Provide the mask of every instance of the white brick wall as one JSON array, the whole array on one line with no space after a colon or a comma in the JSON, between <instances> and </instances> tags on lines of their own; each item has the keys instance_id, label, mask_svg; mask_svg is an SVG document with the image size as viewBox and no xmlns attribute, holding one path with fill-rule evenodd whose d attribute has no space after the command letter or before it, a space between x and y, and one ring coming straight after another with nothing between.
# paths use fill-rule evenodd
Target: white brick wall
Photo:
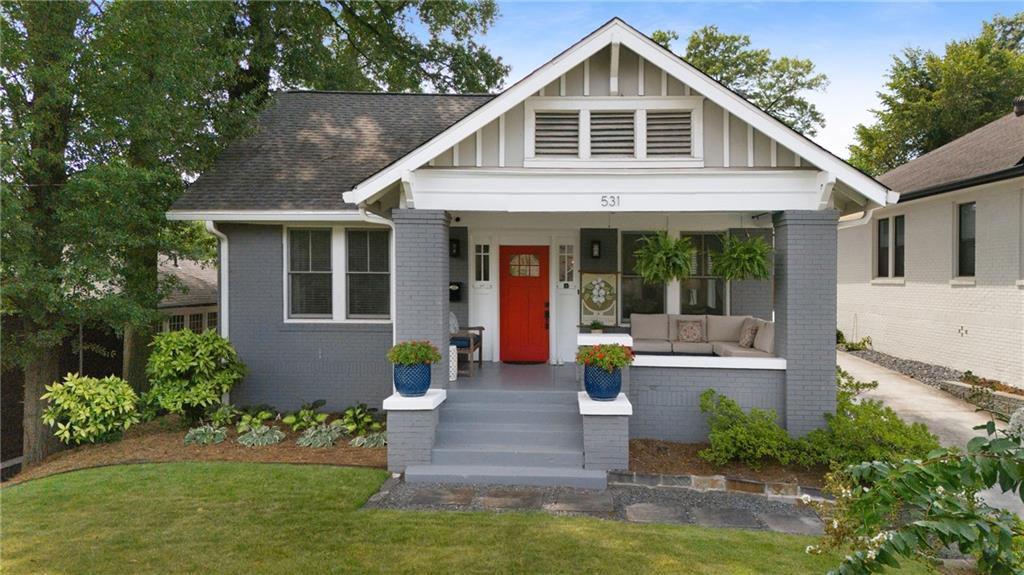
<instances>
[{"instance_id":1,"label":"white brick wall","mask_svg":"<svg viewBox=\"0 0 1024 575\"><path fill-rule=\"evenodd\" d=\"M1019 178L877 210L869 224L839 230L838 307L838 326L850 340L870 336L876 349L887 354L965 370L1024 388L1024 253L1024 179ZM904 284L884 285L872 281L874 266L874 232L878 218L902 214L906 215L906 261ZM975 285L951 285L954 272L955 215L956 204L977 201Z\"/></svg>"}]
</instances>

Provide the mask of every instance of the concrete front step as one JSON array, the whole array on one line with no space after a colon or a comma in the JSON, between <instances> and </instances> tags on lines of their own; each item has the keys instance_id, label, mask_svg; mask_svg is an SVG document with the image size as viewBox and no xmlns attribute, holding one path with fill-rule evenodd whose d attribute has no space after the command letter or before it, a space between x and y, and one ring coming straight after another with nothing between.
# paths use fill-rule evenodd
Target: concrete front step
<instances>
[{"instance_id":1,"label":"concrete front step","mask_svg":"<svg viewBox=\"0 0 1024 575\"><path fill-rule=\"evenodd\" d=\"M460 445L456 447L435 447L432 452L432 463L440 465L483 465L537 467L565 467L582 468L584 463L583 451L579 449L563 449L548 447L531 447L500 445Z\"/></svg>"},{"instance_id":2,"label":"concrete front step","mask_svg":"<svg viewBox=\"0 0 1024 575\"><path fill-rule=\"evenodd\" d=\"M459 404L443 405L440 410L440 421L442 425L449 423L455 424L474 423L515 423L549 425L581 425L580 417L577 406L556 405L508 406L499 404L481 403L457 403Z\"/></svg>"},{"instance_id":3,"label":"concrete front step","mask_svg":"<svg viewBox=\"0 0 1024 575\"><path fill-rule=\"evenodd\" d=\"M405 480L409 483L433 483L489 485L558 486L592 489L605 489L607 485L607 472L579 468L502 466L480 465L444 465L432 464L408 466L405 471Z\"/></svg>"},{"instance_id":4,"label":"concrete front step","mask_svg":"<svg viewBox=\"0 0 1024 575\"><path fill-rule=\"evenodd\" d=\"M542 446L564 448L583 449L582 425L550 425L483 423L475 424L440 424L437 430L436 445L449 447L478 444L515 446Z\"/></svg>"},{"instance_id":5,"label":"concrete front step","mask_svg":"<svg viewBox=\"0 0 1024 575\"><path fill-rule=\"evenodd\" d=\"M547 405L578 406L577 391L508 390L480 389L451 389L447 391L446 405L451 405L465 403L485 403L495 405L511 406L532 405Z\"/></svg>"}]
</instances>

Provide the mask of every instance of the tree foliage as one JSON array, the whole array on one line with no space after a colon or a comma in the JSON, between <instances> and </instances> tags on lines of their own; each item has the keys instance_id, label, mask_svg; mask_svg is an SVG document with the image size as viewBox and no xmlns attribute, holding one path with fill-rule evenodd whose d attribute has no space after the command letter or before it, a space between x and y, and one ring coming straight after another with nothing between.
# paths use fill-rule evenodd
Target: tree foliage
<instances>
[{"instance_id":1,"label":"tree foliage","mask_svg":"<svg viewBox=\"0 0 1024 575\"><path fill-rule=\"evenodd\" d=\"M825 124L823 114L805 97L808 92L823 91L828 85L827 75L817 72L812 60L789 57L774 58L770 50L753 48L751 39L748 35L723 33L715 26L706 26L695 31L689 36L683 57L694 66L801 133L812 136ZM675 31L657 30L652 35L653 39L667 48L679 37Z\"/></svg>"},{"instance_id":2,"label":"tree foliage","mask_svg":"<svg viewBox=\"0 0 1024 575\"><path fill-rule=\"evenodd\" d=\"M965 40L948 42L942 54L918 48L909 48L894 57L887 75L885 90L879 93L881 107L872 111L876 121L871 125L858 125L855 129L855 143L849 147L851 163L871 174L881 174L960 137L1011 112L1012 98L1024 94L1024 11L1009 17L999 16L983 24L979 36Z\"/></svg>"}]
</instances>

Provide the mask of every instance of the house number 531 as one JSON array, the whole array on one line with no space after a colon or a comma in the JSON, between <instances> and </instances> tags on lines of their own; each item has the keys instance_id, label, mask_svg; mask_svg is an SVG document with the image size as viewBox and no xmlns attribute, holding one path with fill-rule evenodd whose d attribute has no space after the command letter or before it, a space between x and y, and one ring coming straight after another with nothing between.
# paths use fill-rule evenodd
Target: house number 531
<instances>
[{"instance_id":1,"label":"house number 531","mask_svg":"<svg viewBox=\"0 0 1024 575\"><path fill-rule=\"evenodd\" d=\"M620 195L602 195L600 200L601 204L601 207L611 208L618 207L621 205Z\"/></svg>"}]
</instances>

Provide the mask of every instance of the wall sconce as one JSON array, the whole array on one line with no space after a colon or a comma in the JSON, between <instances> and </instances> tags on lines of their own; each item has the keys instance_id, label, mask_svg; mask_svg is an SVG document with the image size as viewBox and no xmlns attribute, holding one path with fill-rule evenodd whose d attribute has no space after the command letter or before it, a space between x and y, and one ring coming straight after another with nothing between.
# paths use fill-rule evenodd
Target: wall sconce
<instances>
[{"instance_id":1,"label":"wall sconce","mask_svg":"<svg viewBox=\"0 0 1024 575\"><path fill-rule=\"evenodd\" d=\"M591 257L598 260L601 256L601 240L592 240L590 248L591 248Z\"/></svg>"}]
</instances>

